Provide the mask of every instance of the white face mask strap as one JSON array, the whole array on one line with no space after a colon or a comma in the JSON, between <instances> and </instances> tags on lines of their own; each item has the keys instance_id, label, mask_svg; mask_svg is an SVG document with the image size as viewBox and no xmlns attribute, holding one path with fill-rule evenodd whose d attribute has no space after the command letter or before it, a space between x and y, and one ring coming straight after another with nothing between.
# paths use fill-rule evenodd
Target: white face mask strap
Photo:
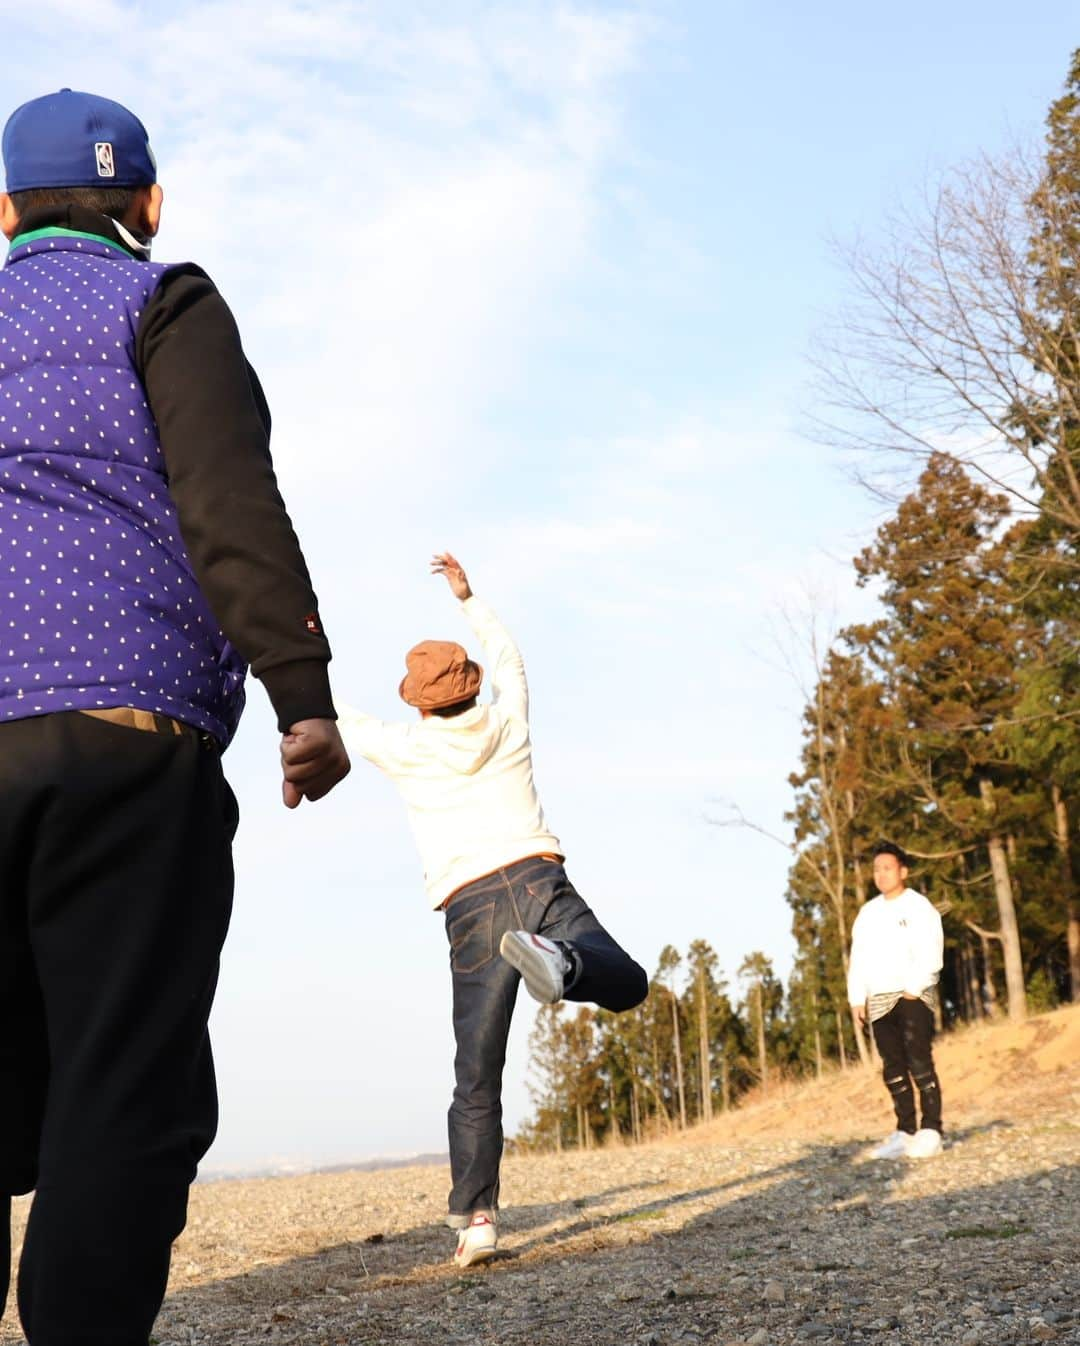
<instances>
[{"instance_id":1,"label":"white face mask strap","mask_svg":"<svg viewBox=\"0 0 1080 1346\"><path fill-rule=\"evenodd\" d=\"M113 219L114 225L124 242L133 250L146 258L150 258L151 250L151 241L141 239L134 234L118 221Z\"/></svg>"}]
</instances>

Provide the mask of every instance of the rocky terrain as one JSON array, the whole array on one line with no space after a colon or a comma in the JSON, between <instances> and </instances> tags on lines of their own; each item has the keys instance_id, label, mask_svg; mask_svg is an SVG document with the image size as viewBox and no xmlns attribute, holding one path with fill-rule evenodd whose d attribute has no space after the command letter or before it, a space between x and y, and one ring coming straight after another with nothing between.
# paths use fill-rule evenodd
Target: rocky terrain
<instances>
[{"instance_id":1,"label":"rocky terrain","mask_svg":"<svg viewBox=\"0 0 1080 1346\"><path fill-rule=\"evenodd\" d=\"M642 1146L510 1158L505 1167L499 1258L485 1268L459 1274L449 1262L455 1236L440 1225L448 1177L441 1166L199 1185L193 1192L189 1226L176 1249L170 1293L156 1328L158 1346L316 1346L360 1343L630 1346L819 1343L958 1343L963 1346L1080 1341L1080 1007L1030 1020L1025 1026L973 1029L941 1042L938 1057L950 1134L945 1152L932 1161L872 1161L866 1144L891 1129L885 1091L869 1070L857 1069L797 1088L782 1088L711 1125ZM3 1346L21 1341L11 1310L0 1328Z\"/></svg>"}]
</instances>

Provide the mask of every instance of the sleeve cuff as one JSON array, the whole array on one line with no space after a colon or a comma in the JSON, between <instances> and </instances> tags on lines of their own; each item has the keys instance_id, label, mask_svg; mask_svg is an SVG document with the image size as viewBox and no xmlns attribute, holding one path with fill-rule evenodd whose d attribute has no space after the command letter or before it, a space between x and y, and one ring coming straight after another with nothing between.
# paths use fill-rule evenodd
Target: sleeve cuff
<instances>
[{"instance_id":1,"label":"sleeve cuff","mask_svg":"<svg viewBox=\"0 0 1080 1346\"><path fill-rule=\"evenodd\" d=\"M276 713L280 732L287 733L296 722L308 719L337 719L330 687L327 664L324 660L298 660L264 669L259 675Z\"/></svg>"}]
</instances>

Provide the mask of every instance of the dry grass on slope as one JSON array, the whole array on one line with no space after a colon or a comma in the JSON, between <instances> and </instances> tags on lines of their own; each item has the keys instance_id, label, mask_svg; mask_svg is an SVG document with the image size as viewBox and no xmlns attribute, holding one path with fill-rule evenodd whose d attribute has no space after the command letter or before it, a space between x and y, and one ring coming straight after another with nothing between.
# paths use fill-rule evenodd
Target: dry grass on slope
<instances>
[{"instance_id":1,"label":"dry grass on slope","mask_svg":"<svg viewBox=\"0 0 1080 1346\"><path fill-rule=\"evenodd\" d=\"M1017 1026L999 1020L959 1030L940 1037L935 1044L935 1057L942 1088L947 1129L984 1122L991 1117L1015 1121L1038 1116L1047 1100L1057 1101L1080 1088L1080 1004L1034 1017ZM720 1142L758 1137L842 1140L890 1130L893 1123L888 1098L877 1071L856 1067L844 1072L832 1070L819 1081L796 1083L781 1082L765 1095L760 1089L743 1100L739 1108L713 1122L706 1132Z\"/></svg>"}]
</instances>

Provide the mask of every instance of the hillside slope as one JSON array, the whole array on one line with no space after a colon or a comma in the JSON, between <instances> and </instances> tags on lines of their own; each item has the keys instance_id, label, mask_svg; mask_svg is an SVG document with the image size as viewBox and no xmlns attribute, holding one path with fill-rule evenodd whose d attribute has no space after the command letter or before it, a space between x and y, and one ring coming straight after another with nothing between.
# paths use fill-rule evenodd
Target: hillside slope
<instances>
[{"instance_id":1,"label":"hillside slope","mask_svg":"<svg viewBox=\"0 0 1080 1346\"><path fill-rule=\"evenodd\" d=\"M1014 1122L1037 1115L1046 1099L1053 1105L1070 1082L1080 1080L1080 1005L1029 1019L1016 1027L1002 1022L964 1029L941 1037L935 1045L935 1058L942 1083L946 1125L971 1125L1002 1117ZM780 1085L766 1098L757 1093L727 1117L714 1122L708 1133L719 1140L763 1136L793 1136L823 1139L846 1139L891 1130L891 1107L877 1071L853 1069L846 1072L832 1071L819 1082Z\"/></svg>"},{"instance_id":2,"label":"hillside slope","mask_svg":"<svg viewBox=\"0 0 1080 1346\"><path fill-rule=\"evenodd\" d=\"M865 1141L891 1128L883 1086L869 1071L857 1070L771 1095L701 1129L643 1146L514 1158L505 1165L500 1259L485 1269L458 1275L449 1263L454 1237L439 1225L448 1175L438 1167L210 1184L193 1190L189 1227L176 1249L171 1291L157 1328L158 1346L319 1346L512 1344L551 1346L582 1340L591 1346L719 1346L724 1343L956 1343L961 1346L1080 1340L1076 1293L1080 1075L1080 1006L1025 1023L970 1031L943 1041L938 1054L950 1140L944 1155L927 1163L867 1161ZM20 1340L9 1310L0 1343Z\"/></svg>"}]
</instances>

